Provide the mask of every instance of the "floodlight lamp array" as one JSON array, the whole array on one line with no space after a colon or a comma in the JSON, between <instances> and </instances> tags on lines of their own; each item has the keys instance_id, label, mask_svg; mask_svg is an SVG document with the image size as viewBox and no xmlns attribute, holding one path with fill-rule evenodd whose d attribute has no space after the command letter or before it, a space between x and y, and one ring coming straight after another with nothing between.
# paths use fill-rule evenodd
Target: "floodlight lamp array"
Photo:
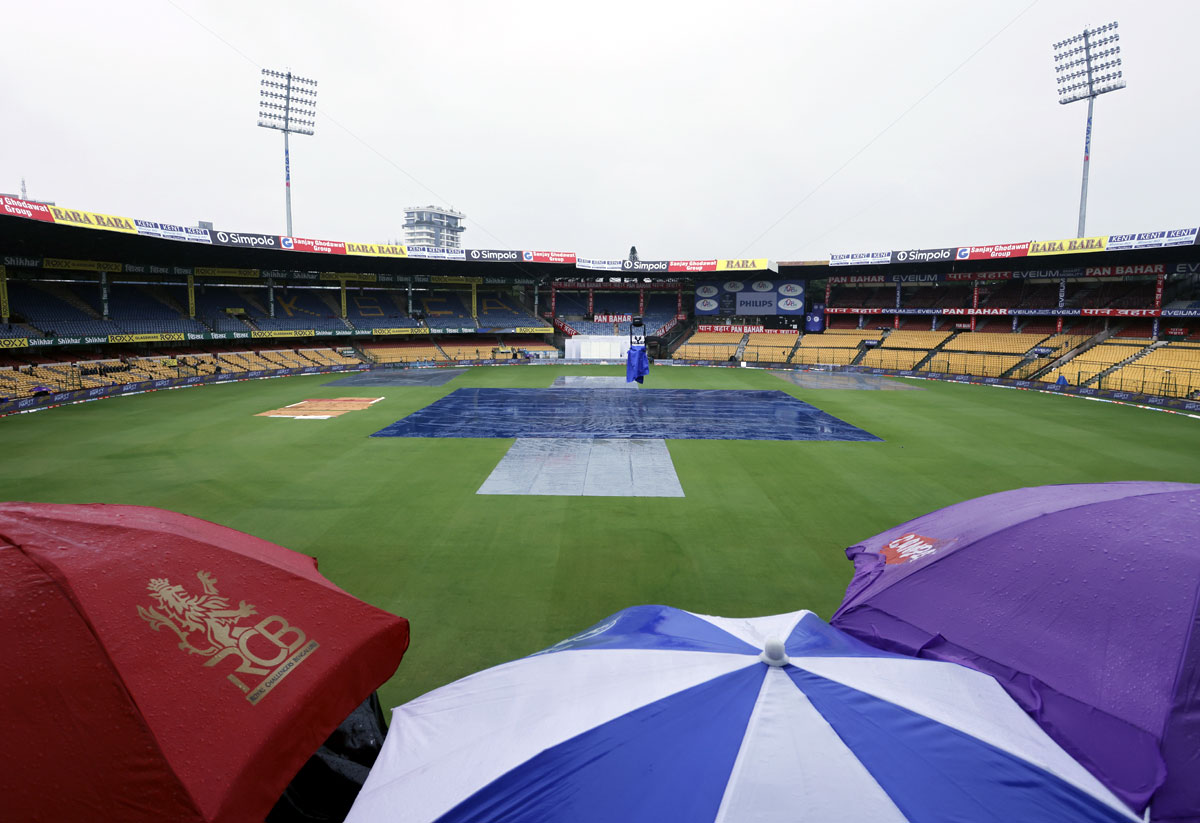
<instances>
[{"instance_id":1,"label":"floodlight lamp array","mask_svg":"<svg viewBox=\"0 0 1200 823\"><path fill-rule=\"evenodd\" d=\"M1087 30L1080 34L1054 43L1053 48L1057 51L1075 43L1082 43L1086 40L1093 46L1120 39L1118 34L1107 34L1115 31L1119 24L1115 21L1096 28ZM1097 36L1104 36L1098 41Z\"/></svg>"},{"instance_id":2,"label":"floodlight lamp array","mask_svg":"<svg viewBox=\"0 0 1200 823\"><path fill-rule=\"evenodd\" d=\"M266 77L270 77L288 80L293 84L308 85L315 87L318 85L318 81L308 78L304 78L289 72L280 72L267 69L262 69L262 74Z\"/></svg>"},{"instance_id":3,"label":"floodlight lamp array","mask_svg":"<svg viewBox=\"0 0 1200 823\"><path fill-rule=\"evenodd\" d=\"M260 84L260 108L258 125L287 132L308 135L314 134L317 81L286 72L263 69Z\"/></svg>"}]
</instances>

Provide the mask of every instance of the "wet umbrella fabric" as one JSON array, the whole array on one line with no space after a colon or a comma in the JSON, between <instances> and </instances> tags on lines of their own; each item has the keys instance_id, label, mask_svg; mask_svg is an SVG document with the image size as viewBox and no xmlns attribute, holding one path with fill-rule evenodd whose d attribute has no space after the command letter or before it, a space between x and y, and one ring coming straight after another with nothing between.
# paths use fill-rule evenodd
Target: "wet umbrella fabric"
<instances>
[{"instance_id":1,"label":"wet umbrella fabric","mask_svg":"<svg viewBox=\"0 0 1200 823\"><path fill-rule=\"evenodd\" d=\"M706 617L657 605L622 610L593 628L540 653L467 677L395 709L385 746L347 819L350 823L454 821L747 821L844 820L865 821L1135 821L1111 794L1049 739L989 677L956 665L910 659L878 651L835 630L808 611L746 620Z\"/></svg>"},{"instance_id":2,"label":"wet umbrella fabric","mask_svg":"<svg viewBox=\"0 0 1200 823\"><path fill-rule=\"evenodd\" d=\"M970 500L912 520L847 549L856 573L831 624L879 648L929 659L956 662L991 674L1046 731L1120 797L1140 812L1149 801L1153 820L1200 821L1200 485L1174 483L1128 482L1026 488Z\"/></svg>"},{"instance_id":3,"label":"wet umbrella fabric","mask_svg":"<svg viewBox=\"0 0 1200 823\"><path fill-rule=\"evenodd\" d=\"M0 733L0 807L11 820L234 821L264 819L289 781L343 719L395 670L408 643L408 622L352 598L319 574L313 559L240 532L183 515L145 507L0 503L0 644L5 656L0 695L6 718Z\"/></svg>"}]
</instances>

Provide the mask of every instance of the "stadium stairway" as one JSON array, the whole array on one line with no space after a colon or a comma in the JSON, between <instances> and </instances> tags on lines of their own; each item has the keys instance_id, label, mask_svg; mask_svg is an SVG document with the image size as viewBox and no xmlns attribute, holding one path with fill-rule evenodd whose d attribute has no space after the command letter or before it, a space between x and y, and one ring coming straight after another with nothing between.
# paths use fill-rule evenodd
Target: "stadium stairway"
<instances>
[{"instance_id":1,"label":"stadium stairway","mask_svg":"<svg viewBox=\"0 0 1200 823\"><path fill-rule=\"evenodd\" d=\"M860 365L866 355L866 353L876 347L868 347L860 341L857 352L848 365ZM891 334L891 329L883 329L879 337L880 344Z\"/></svg>"},{"instance_id":2,"label":"stadium stairway","mask_svg":"<svg viewBox=\"0 0 1200 823\"><path fill-rule=\"evenodd\" d=\"M803 338L805 334L801 333L797 335L795 340L784 361L790 363L795 353L800 346L800 342Z\"/></svg>"},{"instance_id":3,"label":"stadium stairway","mask_svg":"<svg viewBox=\"0 0 1200 823\"><path fill-rule=\"evenodd\" d=\"M743 358L746 346L749 340L749 334L744 332L735 352L735 357L740 362Z\"/></svg>"},{"instance_id":4,"label":"stadium stairway","mask_svg":"<svg viewBox=\"0 0 1200 823\"><path fill-rule=\"evenodd\" d=\"M80 311L92 319L99 320L103 319L98 311L70 289L58 284L39 281L31 281L31 285L41 290Z\"/></svg>"},{"instance_id":5,"label":"stadium stairway","mask_svg":"<svg viewBox=\"0 0 1200 823\"><path fill-rule=\"evenodd\" d=\"M140 290L171 310L174 313L182 317L187 317L187 310L181 305L160 286L146 284L139 286ZM201 320L197 315L196 319Z\"/></svg>"},{"instance_id":6,"label":"stadium stairway","mask_svg":"<svg viewBox=\"0 0 1200 823\"><path fill-rule=\"evenodd\" d=\"M335 297L333 292L325 290L318 290L315 295L321 303L328 309L334 317L341 318L341 306L340 297Z\"/></svg>"},{"instance_id":7,"label":"stadium stairway","mask_svg":"<svg viewBox=\"0 0 1200 823\"><path fill-rule=\"evenodd\" d=\"M925 369L930 361L939 353L944 349L944 347L961 334L960 330L954 330L948 337L935 347L929 351L928 355L913 365L912 371L917 371Z\"/></svg>"},{"instance_id":8,"label":"stadium stairway","mask_svg":"<svg viewBox=\"0 0 1200 823\"><path fill-rule=\"evenodd\" d=\"M240 298L251 308L263 317L268 317L270 313L264 304L260 302L258 296L248 289L236 289L236 295Z\"/></svg>"},{"instance_id":9,"label":"stadium stairway","mask_svg":"<svg viewBox=\"0 0 1200 823\"><path fill-rule=\"evenodd\" d=\"M1137 351L1130 356L1097 374L1083 384L1086 386L1101 386L1104 378L1121 368L1147 355L1156 349L1161 347L1167 345L1167 341L1156 341Z\"/></svg>"},{"instance_id":10,"label":"stadium stairway","mask_svg":"<svg viewBox=\"0 0 1200 823\"><path fill-rule=\"evenodd\" d=\"M1041 379L1045 375L1050 373L1059 368L1064 364L1114 335L1118 329L1110 328L1099 332L1085 340L1078 346L1066 352L1060 357L1053 360L1048 365L1032 374L1026 379L1031 380Z\"/></svg>"}]
</instances>

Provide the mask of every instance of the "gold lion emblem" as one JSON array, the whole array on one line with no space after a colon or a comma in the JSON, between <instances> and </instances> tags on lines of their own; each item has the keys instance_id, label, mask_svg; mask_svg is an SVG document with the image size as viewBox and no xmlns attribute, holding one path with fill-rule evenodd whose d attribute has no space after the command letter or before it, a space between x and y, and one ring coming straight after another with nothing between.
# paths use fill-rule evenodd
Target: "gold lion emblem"
<instances>
[{"instance_id":1,"label":"gold lion emblem","mask_svg":"<svg viewBox=\"0 0 1200 823\"><path fill-rule=\"evenodd\" d=\"M148 584L149 595L157 603L149 607L137 606L138 615L156 631L165 627L179 638L178 649L207 658L204 667L212 668L231 658L236 665L226 678L243 692L251 703L255 704L275 687L320 645L314 640L308 640L304 632L279 615L270 615L251 625L238 625L242 619L257 615L256 607L242 599L235 608L218 590L216 578L209 572L200 571L195 575L202 585L202 593L194 594L164 578L152 578Z\"/></svg>"},{"instance_id":2,"label":"gold lion emblem","mask_svg":"<svg viewBox=\"0 0 1200 823\"><path fill-rule=\"evenodd\" d=\"M235 625L240 619L258 614L255 607L242 599L236 609L230 607L229 601L220 595L216 587L217 580L208 572L200 571L196 574L203 588L203 594L190 594L180 585L172 585L167 578L151 578L148 587L151 597L158 602L159 609L138 607L138 614L156 630L165 627L171 629L180 639L179 648L198 655L211 656L224 649L236 646L238 638L250 627L239 627ZM199 647L191 641L196 634L203 638Z\"/></svg>"}]
</instances>

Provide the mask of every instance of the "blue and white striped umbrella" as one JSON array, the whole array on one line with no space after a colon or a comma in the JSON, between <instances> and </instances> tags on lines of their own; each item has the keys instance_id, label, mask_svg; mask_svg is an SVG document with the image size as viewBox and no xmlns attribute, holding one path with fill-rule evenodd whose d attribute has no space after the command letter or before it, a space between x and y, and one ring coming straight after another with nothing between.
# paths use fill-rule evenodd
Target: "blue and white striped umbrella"
<instances>
[{"instance_id":1,"label":"blue and white striped umbrella","mask_svg":"<svg viewBox=\"0 0 1200 823\"><path fill-rule=\"evenodd\" d=\"M397 708L383 750L347 820L351 823L390 821L636 821L855 821L954 821L1019 823L1139 820L1041 730L991 677L954 664L907 658L870 648L805 611L748 620L705 616L661 606L632 607L543 652L472 675Z\"/></svg>"}]
</instances>

